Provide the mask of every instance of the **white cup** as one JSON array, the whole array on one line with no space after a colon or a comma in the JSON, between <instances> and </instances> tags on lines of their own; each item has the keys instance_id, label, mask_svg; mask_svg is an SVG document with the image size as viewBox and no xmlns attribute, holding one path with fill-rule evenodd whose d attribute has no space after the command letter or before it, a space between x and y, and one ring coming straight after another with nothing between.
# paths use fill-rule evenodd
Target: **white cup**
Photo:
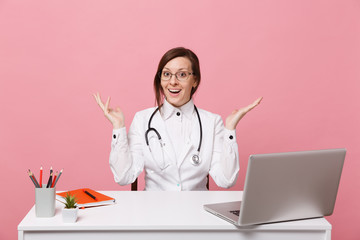
<instances>
[{"instance_id":1,"label":"white cup","mask_svg":"<svg viewBox=\"0 0 360 240\"><path fill-rule=\"evenodd\" d=\"M35 188L35 209L36 217L53 217L55 214L55 192L56 194L55 188L46 188L46 183L45 185L44 183L42 188Z\"/></svg>"}]
</instances>

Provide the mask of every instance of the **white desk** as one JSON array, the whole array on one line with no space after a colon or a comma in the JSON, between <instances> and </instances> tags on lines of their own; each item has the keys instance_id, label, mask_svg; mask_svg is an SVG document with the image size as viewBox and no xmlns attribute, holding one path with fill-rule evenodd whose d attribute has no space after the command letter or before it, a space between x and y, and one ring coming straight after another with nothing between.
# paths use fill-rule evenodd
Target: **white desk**
<instances>
[{"instance_id":1,"label":"white desk","mask_svg":"<svg viewBox=\"0 0 360 240\"><path fill-rule=\"evenodd\" d=\"M169 240L200 239L212 240L243 239L258 239L295 240L300 239L313 240L317 239L326 240L331 240L331 226L324 218L254 226L250 227L237 227L205 211L203 205L209 203L240 200L243 192L235 191L173 192L147 192L141 191L137 192L123 191L119 192L111 191L102 192L117 199L117 204L108 206L80 209L77 223L63 223L61 213L62 204L57 201L55 217L49 218L36 218L34 206L18 226L18 240L41 239L60 239L73 240L85 239L89 240L96 239L134 239L158 240L165 239Z\"/></svg>"}]
</instances>

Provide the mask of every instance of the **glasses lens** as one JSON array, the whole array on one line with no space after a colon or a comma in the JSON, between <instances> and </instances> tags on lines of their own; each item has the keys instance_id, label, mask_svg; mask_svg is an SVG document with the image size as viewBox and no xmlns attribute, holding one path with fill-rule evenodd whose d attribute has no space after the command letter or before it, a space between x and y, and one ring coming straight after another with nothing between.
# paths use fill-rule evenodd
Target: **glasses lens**
<instances>
[{"instance_id":1,"label":"glasses lens","mask_svg":"<svg viewBox=\"0 0 360 240\"><path fill-rule=\"evenodd\" d=\"M177 71L176 76L179 81L183 81L187 80L187 79L189 75L189 73L187 72L178 72Z\"/></svg>"},{"instance_id":2,"label":"glasses lens","mask_svg":"<svg viewBox=\"0 0 360 240\"><path fill-rule=\"evenodd\" d=\"M169 80L171 78L172 74L171 73L167 71L163 71L161 75L161 79L164 80Z\"/></svg>"}]
</instances>

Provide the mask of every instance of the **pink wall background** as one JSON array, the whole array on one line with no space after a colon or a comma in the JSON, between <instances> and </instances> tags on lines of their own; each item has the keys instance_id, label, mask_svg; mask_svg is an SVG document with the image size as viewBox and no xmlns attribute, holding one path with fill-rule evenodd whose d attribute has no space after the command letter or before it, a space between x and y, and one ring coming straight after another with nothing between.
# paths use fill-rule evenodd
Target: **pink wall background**
<instances>
[{"instance_id":1,"label":"pink wall background","mask_svg":"<svg viewBox=\"0 0 360 240\"><path fill-rule=\"evenodd\" d=\"M130 186L120 187L114 181L108 165L111 136L111 126L98 108L91 94L98 91L105 97L112 96L113 106L116 102L125 112L128 127L136 111L153 106L152 79L161 56L172 47L183 46L193 49L200 57L203 79L195 100L198 106L226 117L233 109L247 105L260 96L265 97L260 106L245 117L238 125L237 132L240 155L241 172L237 184L231 190L243 190L248 155L261 153L346 147L348 151L334 214L327 218L333 226L333 239L360 239L358 223L360 214L359 151L360 119L359 109L360 75L360 2L353 0L291 1L91 1L2 1L0 3L0 124L1 198L0 239L17 239L17 225L34 204L34 188L26 173L28 167L37 174L40 166L65 170L56 190L66 190L81 187L88 187L100 190L128 190ZM212 181L210 189L219 190Z\"/></svg>"}]
</instances>

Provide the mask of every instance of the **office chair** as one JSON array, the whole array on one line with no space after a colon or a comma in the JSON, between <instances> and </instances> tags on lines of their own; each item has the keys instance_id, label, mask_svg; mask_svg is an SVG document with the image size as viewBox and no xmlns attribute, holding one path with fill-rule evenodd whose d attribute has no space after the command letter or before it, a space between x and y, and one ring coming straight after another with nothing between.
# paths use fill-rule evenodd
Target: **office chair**
<instances>
[{"instance_id":1,"label":"office chair","mask_svg":"<svg viewBox=\"0 0 360 240\"><path fill-rule=\"evenodd\" d=\"M138 181L137 177L136 179L131 185L131 191L137 191ZM206 186L209 191L209 175L207 175L207 182Z\"/></svg>"}]
</instances>

